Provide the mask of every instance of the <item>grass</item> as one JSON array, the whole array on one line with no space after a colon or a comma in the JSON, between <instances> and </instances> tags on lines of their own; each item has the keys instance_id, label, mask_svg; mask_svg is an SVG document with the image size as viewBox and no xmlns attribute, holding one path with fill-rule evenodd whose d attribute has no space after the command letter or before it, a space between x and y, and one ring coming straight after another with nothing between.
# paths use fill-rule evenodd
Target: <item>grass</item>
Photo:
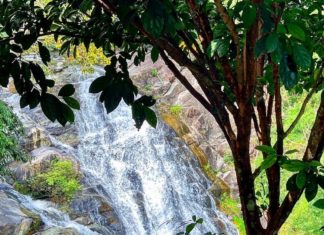
<instances>
[{"instance_id":1,"label":"grass","mask_svg":"<svg viewBox=\"0 0 324 235\"><path fill-rule=\"evenodd\" d=\"M244 223L241 212L240 207L240 203L238 198L237 200L232 198L228 195L227 194L223 194L221 197L219 205L221 211L222 211L226 214L231 216L232 218L232 220L241 235L247 234L245 232Z\"/></svg>"}]
</instances>

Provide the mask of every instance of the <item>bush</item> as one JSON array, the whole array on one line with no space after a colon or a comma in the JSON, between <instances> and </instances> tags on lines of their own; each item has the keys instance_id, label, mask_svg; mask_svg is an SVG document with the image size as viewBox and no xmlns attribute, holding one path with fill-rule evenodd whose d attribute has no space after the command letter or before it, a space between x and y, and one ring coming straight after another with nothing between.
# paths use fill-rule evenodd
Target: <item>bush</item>
<instances>
[{"instance_id":1,"label":"bush","mask_svg":"<svg viewBox=\"0 0 324 235\"><path fill-rule=\"evenodd\" d=\"M10 162L23 160L24 162L27 158L27 156L21 149L18 142L18 138L23 134L23 130L22 125L17 118L6 104L0 101L0 174L8 174L6 167Z\"/></svg>"},{"instance_id":2,"label":"bush","mask_svg":"<svg viewBox=\"0 0 324 235\"><path fill-rule=\"evenodd\" d=\"M53 201L58 203L62 203L69 202L74 196L77 191L81 189L80 176L78 172L74 169L72 161L67 160L63 160L63 161L55 159L51 163L50 167L45 173L41 173L28 180L25 184L21 184L17 183L15 186L16 189L21 192L30 194L33 198L38 199L49 199Z\"/></svg>"},{"instance_id":3,"label":"bush","mask_svg":"<svg viewBox=\"0 0 324 235\"><path fill-rule=\"evenodd\" d=\"M183 109L184 108L180 105L173 105L171 106L170 107L170 111L172 114L177 116L180 115Z\"/></svg>"}]
</instances>

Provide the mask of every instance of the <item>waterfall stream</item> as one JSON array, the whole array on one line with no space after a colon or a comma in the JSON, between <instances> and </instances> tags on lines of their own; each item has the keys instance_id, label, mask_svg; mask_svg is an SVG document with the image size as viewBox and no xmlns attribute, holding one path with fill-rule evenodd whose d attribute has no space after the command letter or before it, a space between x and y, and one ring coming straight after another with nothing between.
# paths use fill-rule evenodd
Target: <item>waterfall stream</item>
<instances>
[{"instance_id":1,"label":"waterfall stream","mask_svg":"<svg viewBox=\"0 0 324 235\"><path fill-rule=\"evenodd\" d=\"M215 203L208 191L210 183L205 177L200 168L197 160L188 148L176 135L170 128L160 121L155 129L145 123L140 130L136 129L132 120L130 107L123 103L113 112L107 115L103 105L98 101L98 97L88 92L91 81L103 72L99 69L94 74L87 77L77 84L77 93L82 109L76 113L75 127L78 133L80 142L75 149L50 136L52 143L58 148L70 153L79 161L82 172L85 176L87 184L98 188L98 193L107 199L116 213L122 224L126 235L173 235L184 230L185 224L190 223L193 215L204 219L203 223L193 230L192 235L210 232L218 234L237 234L237 230L225 215L216 208ZM33 205L33 210L41 214L45 224L49 226L53 224L65 227L71 226L80 231L75 222L70 221L66 214L55 210L56 216L51 216L51 220L46 219L46 211L38 208L45 205L27 198L27 205ZM19 106L19 99L9 99L19 117L23 118ZM83 234L92 234L90 230L86 230L81 228ZM216 221L222 222L222 229ZM58 217L62 217L59 221L53 222ZM72 75L82 77L80 73Z\"/></svg>"}]
</instances>

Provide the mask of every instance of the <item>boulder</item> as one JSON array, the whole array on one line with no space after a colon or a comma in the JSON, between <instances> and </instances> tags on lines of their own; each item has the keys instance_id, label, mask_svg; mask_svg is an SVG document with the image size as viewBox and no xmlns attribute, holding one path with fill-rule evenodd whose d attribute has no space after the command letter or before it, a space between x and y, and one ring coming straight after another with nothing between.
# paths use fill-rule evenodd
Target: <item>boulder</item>
<instances>
[{"instance_id":1,"label":"boulder","mask_svg":"<svg viewBox=\"0 0 324 235\"><path fill-rule=\"evenodd\" d=\"M42 223L40 217L32 212L23 207L14 197L9 197L5 190L11 188L9 185L1 183L0 186L0 227L1 235L24 235L30 232L34 231L39 228Z\"/></svg>"},{"instance_id":2,"label":"boulder","mask_svg":"<svg viewBox=\"0 0 324 235\"><path fill-rule=\"evenodd\" d=\"M13 171L15 176L18 181L23 181L27 179L36 175L37 174L45 172L50 166L52 160L56 159L63 160L69 160L73 162L74 163L74 167L79 173L80 171L80 167L77 161L74 160L74 158L68 155L63 153L59 150L55 148L51 147L42 147L32 151L30 154L32 159L31 161L21 164L14 164L18 166L12 166L11 168Z\"/></svg>"},{"instance_id":3,"label":"boulder","mask_svg":"<svg viewBox=\"0 0 324 235\"><path fill-rule=\"evenodd\" d=\"M57 227L53 227L42 231L34 234L37 235L79 235L78 231L73 228L63 228Z\"/></svg>"}]
</instances>

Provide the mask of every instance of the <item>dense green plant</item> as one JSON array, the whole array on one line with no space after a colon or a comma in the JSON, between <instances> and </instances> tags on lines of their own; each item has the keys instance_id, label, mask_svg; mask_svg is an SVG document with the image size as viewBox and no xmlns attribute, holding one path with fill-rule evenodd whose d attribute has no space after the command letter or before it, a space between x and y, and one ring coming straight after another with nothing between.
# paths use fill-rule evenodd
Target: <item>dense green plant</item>
<instances>
[{"instance_id":1,"label":"dense green plant","mask_svg":"<svg viewBox=\"0 0 324 235\"><path fill-rule=\"evenodd\" d=\"M179 116L181 113L183 109L183 106L179 105L171 105L170 108L170 112L174 115Z\"/></svg>"},{"instance_id":2,"label":"dense green plant","mask_svg":"<svg viewBox=\"0 0 324 235\"><path fill-rule=\"evenodd\" d=\"M17 190L23 193L32 195L35 199L49 199L55 202L63 203L68 202L72 199L77 191L81 189L80 176L78 172L74 167L72 161L66 160L53 160L48 170L44 173L40 173L28 180L24 183L17 183L15 186Z\"/></svg>"},{"instance_id":3,"label":"dense green plant","mask_svg":"<svg viewBox=\"0 0 324 235\"><path fill-rule=\"evenodd\" d=\"M145 120L153 126L157 124L156 116L150 107L156 102L151 97L145 96L137 98L137 89L129 78L128 62L132 61L136 66L146 59L146 53L150 52L152 61L156 61L160 56L175 76L194 97L208 110L220 127L231 149L238 180L241 204L247 234L276 234L285 222L306 188L306 195L314 194L315 180L306 181L303 187L291 187L282 202L280 189L281 175L281 166L285 169L297 164L303 167L310 179L317 178L321 169L318 163L323 155L324 141L324 99L320 98L319 106L308 135L307 144L299 161L286 157L287 147L285 141L296 127L302 117L311 97L318 92L323 93L323 62L324 48L322 28L323 24L323 5L321 0L240 0L236 1L206 0L187 0L171 1L147 0L143 1L107 0L49 0L42 6L35 5L33 0L0 0L0 85L7 86L11 75L18 92L21 96L21 106L33 108L40 103L44 113L52 121L58 120L62 125L75 120L72 108L80 108L72 96L75 90L70 84L62 88L57 96L48 93L48 87L54 86L55 82L47 78L38 62L27 60L20 54L36 43L43 63L47 65L50 60L50 53L40 40L41 36L53 35L55 39L62 38L61 54L76 54L77 47L83 44L87 49L92 42L110 59L110 64L105 67L106 74L96 79L89 88L91 93L100 93L100 101L104 103L108 113L112 112L123 99L131 108L136 127L140 128ZM287 127L283 125L282 107L283 99L281 87L287 90L307 94L297 115ZM269 197L269 204L266 209L266 220L260 218L260 208L257 203L255 185L255 180L260 170L265 170ZM264 164L253 173L251 159L251 143L252 124L261 145L273 149L269 151L263 151ZM185 67L189 70L195 79L196 87L185 77L178 65ZM272 129L275 129L275 138L271 138ZM265 228L260 222L267 221Z\"/></svg>"},{"instance_id":4,"label":"dense green plant","mask_svg":"<svg viewBox=\"0 0 324 235\"><path fill-rule=\"evenodd\" d=\"M21 124L18 119L7 105L0 100L0 174L8 173L6 167L10 162L15 161L25 161L27 158L27 156L21 149L18 142L19 137L23 134L23 129Z\"/></svg>"}]
</instances>

